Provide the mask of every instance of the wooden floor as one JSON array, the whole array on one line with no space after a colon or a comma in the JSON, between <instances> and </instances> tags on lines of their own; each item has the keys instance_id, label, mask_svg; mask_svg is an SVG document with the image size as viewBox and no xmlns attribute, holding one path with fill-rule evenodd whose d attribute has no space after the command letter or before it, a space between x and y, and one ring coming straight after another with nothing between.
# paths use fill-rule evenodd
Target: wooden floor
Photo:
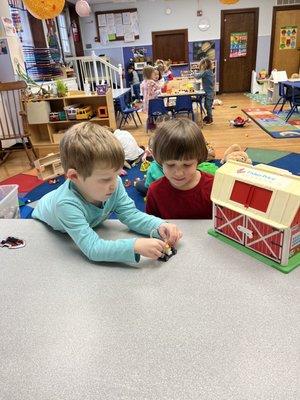
<instances>
[{"instance_id":1,"label":"wooden floor","mask_svg":"<svg viewBox=\"0 0 300 400\"><path fill-rule=\"evenodd\" d=\"M263 107L262 105L251 100L243 94L227 94L219 95L218 98L224 103L213 110L214 124L209 126L204 126L203 133L207 141L211 143L216 149L216 157L219 158L230 145L234 143L240 144L243 148L250 147L263 148L281 150L300 153L300 139L274 139L266 133L253 122L243 128L235 128L229 126L229 121L239 115L244 116L240 109L250 107ZM0 181L13 175L30 170L30 166L27 158L25 152L18 152L11 155L4 164L0 165ZM145 132L145 124L141 127L135 128L135 125L126 125L126 129L132 133L136 139L139 145L147 145L149 135ZM144 114L140 112L143 122L146 119ZM236 106L235 109L230 107Z\"/></svg>"}]
</instances>

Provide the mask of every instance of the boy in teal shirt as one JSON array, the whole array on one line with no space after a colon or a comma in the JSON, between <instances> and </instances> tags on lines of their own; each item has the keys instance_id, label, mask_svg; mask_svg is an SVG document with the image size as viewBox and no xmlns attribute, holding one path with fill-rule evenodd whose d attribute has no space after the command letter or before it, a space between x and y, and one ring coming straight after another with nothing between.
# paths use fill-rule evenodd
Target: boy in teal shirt
<instances>
[{"instance_id":1,"label":"boy in teal shirt","mask_svg":"<svg viewBox=\"0 0 300 400\"><path fill-rule=\"evenodd\" d=\"M40 200L32 215L33 217L46 223L56 230L68 233L79 248L92 261L111 261L129 263L139 262L141 255L153 259L159 258L162 254L166 242L174 246L182 235L176 225L167 223L159 218L153 217L139 211L127 194L119 175L124 163L124 153L121 145L111 132L101 126L87 122L83 122L72 127L66 132L60 143L61 160L67 179L65 183L57 189L49 193ZM115 212L121 222L128 226L128 228L144 235L156 234L157 238L143 238L121 239L110 241L101 239L93 229L107 219L111 212Z\"/></svg>"}]
</instances>

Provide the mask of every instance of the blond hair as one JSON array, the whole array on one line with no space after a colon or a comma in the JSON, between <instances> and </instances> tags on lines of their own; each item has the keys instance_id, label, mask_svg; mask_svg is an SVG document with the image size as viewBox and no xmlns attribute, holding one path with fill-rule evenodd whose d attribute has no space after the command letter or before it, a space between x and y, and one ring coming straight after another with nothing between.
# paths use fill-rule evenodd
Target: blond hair
<instances>
[{"instance_id":1,"label":"blond hair","mask_svg":"<svg viewBox=\"0 0 300 400\"><path fill-rule=\"evenodd\" d=\"M144 79L146 79L150 80L152 78L152 74L154 70L154 67L152 66L145 66L143 69L143 75Z\"/></svg>"},{"instance_id":2,"label":"blond hair","mask_svg":"<svg viewBox=\"0 0 300 400\"><path fill-rule=\"evenodd\" d=\"M199 67L204 69L205 70L213 69L213 65L211 60L210 59L206 57L206 58L201 59L200 64L199 62Z\"/></svg>"},{"instance_id":3,"label":"blond hair","mask_svg":"<svg viewBox=\"0 0 300 400\"><path fill-rule=\"evenodd\" d=\"M200 129L196 123L189 119L185 118L181 119L174 119L161 123L158 127L155 134L152 145L153 154L157 162L161 164L171 160L188 160L195 159L199 163L204 162L207 158L207 149L203 135Z\"/></svg>"},{"instance_id":4,"label":"blond hair","mask_svg":"<svg viewBox=\"0 0 300 400\"><path fill-rule=\"evenodd\" d=\"M104 127L90 122L82 122L71 127L67 131L60 142L60 153L62 166L65 172L66 172L71 168L75 169L84 179L92 175L95 165L99 166L100 168L117 170L123 167L125 158L123 149L120 143L116 137Z\"/></svg>"}]
</instances>

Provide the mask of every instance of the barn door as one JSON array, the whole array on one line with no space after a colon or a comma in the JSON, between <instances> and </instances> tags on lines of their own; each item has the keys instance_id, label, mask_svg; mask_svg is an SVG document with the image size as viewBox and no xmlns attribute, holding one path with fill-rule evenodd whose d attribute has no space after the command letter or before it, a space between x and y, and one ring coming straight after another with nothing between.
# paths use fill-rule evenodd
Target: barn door
<instances>
[{"instance_id":1,"label":"barn door","mask_svg":"<svg viewBox=\"0 0 300 400\"><path fill-rule=\"evenodd\" d=\"M294 73L299 73L300 63L300 6L282 6L273 8L272 34L271 41L270 62L269 69L285 70L289 78Z\"/></svg>"},{"instance_id":2,"label":"barn door","mask_svg":"<svg viewBox=\"0 0 300 400\"><path fill-rule=\"evenodd\" d=\"M238 213L225 207L220 206L215 204L214 207L214 221L215 227L214 225L215 230L235 241L241 244L244 244L244 228L243 230L244 223L244 219L245 219L244 215Z\"/></svg>"},{"instance_id":3,"label":"barn door","mask_svg":"<svg viewBox=\"0 0 300 400\"><path fill-rule=\"evenodd\" d=\"M255 68L256 62L257 42L258 22L259 8L251 8L247 9L221 10L221 46L220 69L220 92L242 92L250 90L251 82L251 73Z\"/></svg>"},{"instance_id":4,"label":"barn door","mask_svg":"<svg viewBox=\"0 0 300 400\"><path fill-rule=\"evenodd\" d=\"M245 237L245 246L261 254L278 262L280 262L282 257L283 237L283 231L274 229L270 226L258 221L248 217L246 217L246 224L245 226L248 233Z\"/></svg>"}]
</instances>

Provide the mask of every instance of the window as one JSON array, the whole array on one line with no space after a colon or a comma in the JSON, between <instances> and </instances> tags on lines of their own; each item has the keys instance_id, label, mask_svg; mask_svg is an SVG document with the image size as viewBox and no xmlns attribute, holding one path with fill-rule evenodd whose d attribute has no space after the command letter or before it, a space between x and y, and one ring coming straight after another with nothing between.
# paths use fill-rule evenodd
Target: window
<instances>
[{"instance_id":1,"label":"window","mask_svg":"<svg viewBox=\"0 0 300 400\"><path fill-rule=\"evenodd\" d=\"M71 55L71 51L69 39L68 34L67 24L66 19L66 15L65 13L61 13L57 18L59 32L60 34L62 48L65 55Z\"/></svg>"},{"instance_id":2,"label":"window","mask_svg":"<svg viewBox=\"0 0 300 400\"><path fill-rule=\"evenodd\" d=\"M241 204L246 208L250 207L259 211L266 212L273 192L269 190L242 182L238 181L235 181L230 198L230 200L234 201Z\"/></svg>"}]
</instances>

